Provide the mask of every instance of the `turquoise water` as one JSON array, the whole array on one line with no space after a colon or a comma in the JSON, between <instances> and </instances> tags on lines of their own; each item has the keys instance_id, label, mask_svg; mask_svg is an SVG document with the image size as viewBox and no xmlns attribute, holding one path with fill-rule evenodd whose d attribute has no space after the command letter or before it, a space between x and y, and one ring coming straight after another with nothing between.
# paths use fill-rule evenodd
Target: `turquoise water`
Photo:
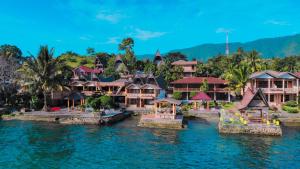
<instances>
[{"instance_id":1,"label":"turquoise water","mask_svg":"<svg viewBox=\"0 0 300 169\"><path fill-rule=\"evenodd\" d=\"M158 168L284 168L288 169L293 168L300 168L300 128L294 128L284 129L284 137L268 137L233 135L219 135L216 128L216 124L198 120L193 120L189 121L188 129L179 131L162 129L146 129L136 127L137 119L132 118L115 125L104 127L72 125L64 125L44 123L15 121L0 121L0 168L86 168L90 169L97 168L147 168L151 169Z\"/></svg>"}]
</instances>

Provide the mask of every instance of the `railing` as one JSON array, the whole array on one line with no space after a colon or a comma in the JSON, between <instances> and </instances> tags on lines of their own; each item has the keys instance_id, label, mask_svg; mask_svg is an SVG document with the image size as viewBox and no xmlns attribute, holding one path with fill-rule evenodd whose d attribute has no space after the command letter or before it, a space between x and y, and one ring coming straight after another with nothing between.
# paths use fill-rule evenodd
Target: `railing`
<instances>
[{"instance_id":1,"label":"railing","mask_svg":"<svg viewBox=\"0 0 300 169\"><path fill-rule=\"evenodd\" d=\"M194 92L200 91L200 88L174 88L174 91L179 91L183 92L187 91L191 92L189 91L196 91ZM211 88L213 89L209 89L208 92L219 91L225 91L223 92L228 91L226 88Z\"/></svg>"},{"instance_id":2,"label":"railing","mask_svg":"<svg viewBox=\"0 0 300 169\"><path fill-rule=\"evenodd\" d=\"M276 93L277 92L281 93L282 92L293 93L297 93L298 92L297 88L293 87L295 88L260 88L264 91L262 92L272 92Z\"/></svg>"}]
</instances>

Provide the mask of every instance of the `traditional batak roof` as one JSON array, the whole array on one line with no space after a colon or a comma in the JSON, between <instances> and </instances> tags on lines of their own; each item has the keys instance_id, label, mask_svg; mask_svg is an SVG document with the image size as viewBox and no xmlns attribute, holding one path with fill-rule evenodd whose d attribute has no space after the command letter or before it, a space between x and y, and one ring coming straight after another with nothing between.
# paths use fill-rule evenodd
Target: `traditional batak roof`
<instances>
[{"instance_id":1,"label":"traditional batak roof","mask_svg":"<svg viewBox=\"0 0 300 169\"><path fill-rule=\"evenodd\" d=\"M256 72L250 75L250 79L263 78L281 78L286 79L295 78L299 78L299 75L295 74L297 73L285 72L280 72L271 70L268 70L264 71Z\"/></svg>"},{"instance_id":2,"label":"traditional batak roof","mask_svg":"<svg viewBox=\"0 0 300 169\"><path fill-rule=\"evenodd\" d=\"M174 62L170 63L173 65L197 65L197 61L191 61L179 60Z\"/></svg>"},{"instance_id":3,"label":"traditional batak roof","mask_svg":"<svg viewBox=\"0 0 300 169\"><path fill-rule=\"evenodd\" d=\"M225 84L229 83L225 80L219 78L211 77L188 77L181 79L171 82L171 84L199 84L203 83L206 78L208 84Z\"/></svg>"},{"instance_id":4,"label":"traditional batak roof","mask_svg":"<svg viewBox=\"0 0 300 169\"><path fill-rule=\"evenodd\" d=\"M210 101L211 99L206 93L202 92L198 92L195 96L192 97L192 100L199 100L206 101Z\"/></svg>"},{"instance_id":5,"label":"traditional batak roof","mask_svg":"<svg viewBox=\"0 0 300 169\"><path fill-rule=\"evenodd\" d=\"M167 102L173 104L179 105L182 103L180 102L182 101L171 98L165 98L161 99L158 99L153 101L153 103Z\"/></svg>"},{"instance_id":6,"label":"traditional batak roof","mask_svg":"<svg viewBox=\"0 0 300 169\"><path fill-rule=\"evenodd\" d=\"M150 89L148 88L153 89L157 89L157 90L161 89L159 86L151 84L146 84L142 86L141 85L141 89Z\"/></svg>"},{"instance_id":7,"label":"traditional batak roof","mask_svg":"<svg viewBox=\"0 0 300 169\"><path fill-rule=\"evenodd\" d=\"M256 91L254 91L249 88L248 88L245 93L241 102L239 103L238 108L239 110L244 109L250 108L253 107L269 107L269 105L266 98L261 89L259 89Z\"/></svg>"}]
</instances>

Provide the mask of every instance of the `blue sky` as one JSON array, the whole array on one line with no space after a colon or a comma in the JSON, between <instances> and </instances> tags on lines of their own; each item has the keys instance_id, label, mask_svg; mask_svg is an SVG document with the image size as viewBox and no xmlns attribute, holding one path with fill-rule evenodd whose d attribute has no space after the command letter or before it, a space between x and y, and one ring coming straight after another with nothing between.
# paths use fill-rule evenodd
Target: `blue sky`
<instances>
[{"instance_id":1,"label":"blue sky","mask_svg":"<svg viewBox=\"0 0 300 169\"><path fill-rule=\"evenodd\" d=\"M118 53L117 44L124 38L129 36L134 38L135 42L135 50L136 54L148 54L154 53L158 48L163 53L173 49L190 47L204 43L220 43L225 42L225 32L230 31L230 42L244 42L266 37L274 37L299 33L300 23L300 1L296 0L229 0L225 1L217 0L130 0L111 1L105 0L45 0L41 1L31 0L11 0L7 1L2 1L0 7L0 44L13 44L21 48L25 55L28 51L34 54L36 53L40 45L46 44L56 49L56 55L66 51L73 51L85 55L87 47L92 47L99 51L103 51L111 53Z\"/></svg>"}]
</instances>

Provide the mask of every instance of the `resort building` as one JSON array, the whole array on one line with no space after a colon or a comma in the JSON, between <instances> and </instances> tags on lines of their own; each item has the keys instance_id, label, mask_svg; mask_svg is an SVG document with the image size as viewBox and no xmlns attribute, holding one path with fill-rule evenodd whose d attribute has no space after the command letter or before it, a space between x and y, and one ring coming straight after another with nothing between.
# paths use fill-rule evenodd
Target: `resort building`
<instances>
[{"instance_id":1,"label":"resort building","mask_svg":"<svg viewBox=\"0 0 300 169\"><path fill-rule=\"evenodd\" d=\"M181 66L183 69L183 76L186 77L190 77L194 76L194 75L196 71L196 69L197 61L191 61L180 60L176 61L172 63L171 62L172 66Z\"/></svg>"},{"instance_id":2,"label":"resort building","mask_svg":"<svg viewBox=\"0 0 300 169\"><path fill-rule=\"evenodd\" d=\"M73 76L72 80L82 80L82 81L97 80L99 76L99 75L103 73L103 68L104 67L100 68L101 67L93 69L85 66L79 66L79 67L74 69L73 72Z\"/></svg>"},{"instance_id":3,"label":"resort building","mask_svg":"<svg viewBox=\"0 0 300 169\"><path fill-rule=\"evenodd\" d=\"M276 106L280 106L281 104L286 102L292 100L298 101L300 89L299 84L300 79L298 75L288 72L280 72L268 70L267 71L263 71L254 73L251 75L248 83L245 88L249 88L254 91L261 89L264 94L266 97L269 104L270 105Z\"/></svg>"},{"instance_id":4,"label":"resort building","mask_svg":"<svg viewBox=\"0 0 300 169\"><path fill-rule=\"evenodd\" d=\"M171 82L172 88L173 88L173 92L182 92L182 100L190 100L191 98L191 93L193 92L198 93L196 92L201 92L200 88L203 84L206 81L208 85L208 91L206 91L207 95L213 100L218 101L229 101L230 103L231 99L230 91L228 88L228 82L225 80L219 78L211 77L187 77L182 79L181 79Z\"/></svg>"},{"instance_id":5,"label":"resort building","mask_svg":"<svg viewBox=\"0 0 300 169\"><path fill-rule=\"evenodd\" d=\"M153 101L161 95L165 93L163 89L165 89L165 84L164 80L160 77L155 77L152 73L146 74L142 73L138 73L132 78L132 83L125 87L125 105L126 107L136 109L136 108L147 109L153 109L153 105L154 105Z\"/></svg>"}]
</instances>

